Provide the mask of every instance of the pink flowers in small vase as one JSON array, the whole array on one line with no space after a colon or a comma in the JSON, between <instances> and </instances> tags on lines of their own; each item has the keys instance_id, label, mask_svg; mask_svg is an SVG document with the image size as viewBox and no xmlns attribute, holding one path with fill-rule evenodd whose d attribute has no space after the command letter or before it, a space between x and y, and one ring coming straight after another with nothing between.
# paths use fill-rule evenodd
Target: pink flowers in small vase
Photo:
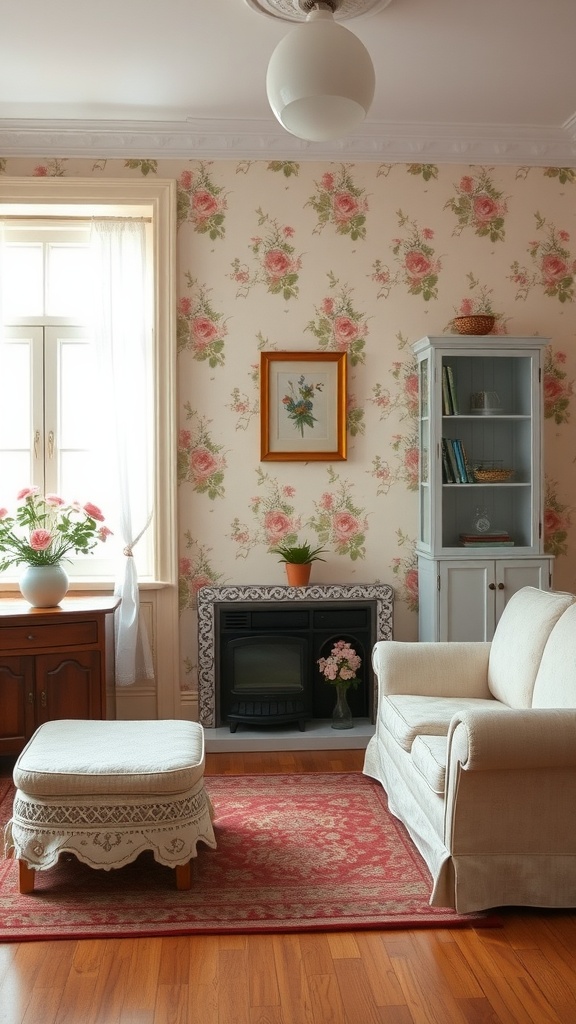
<instances>
[{"instance_id":1,"label":"pink flowers in small vase","mask_svg":"<svg viewBox=\"0 0 576 1024\"><path fill-rule=\"evenodd\" d=\"M361 659L349 642L345 640L339 640L333 646L329 656L318 659L319 670L324 676L326 681L345 688L358 686L359 680L355 674L361 665Z\"/></svg>"}]
</instances>

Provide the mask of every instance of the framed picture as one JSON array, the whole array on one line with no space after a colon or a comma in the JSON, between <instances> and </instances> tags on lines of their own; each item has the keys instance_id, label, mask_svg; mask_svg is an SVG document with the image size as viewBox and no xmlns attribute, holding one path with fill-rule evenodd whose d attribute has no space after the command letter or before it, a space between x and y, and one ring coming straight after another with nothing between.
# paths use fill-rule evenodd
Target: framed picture
<instances>
[{"instance_id":1,"label":"framed picture","mask_svg":"<svg viewBox=\"0 0 576 1024\"><path fill-rule=\"evenodd\" d=\"M260 377L261 461L326 461L346 459L346 391L347 369L346 353L288 352L261 352Z\"/></svg>"}]
</instances>

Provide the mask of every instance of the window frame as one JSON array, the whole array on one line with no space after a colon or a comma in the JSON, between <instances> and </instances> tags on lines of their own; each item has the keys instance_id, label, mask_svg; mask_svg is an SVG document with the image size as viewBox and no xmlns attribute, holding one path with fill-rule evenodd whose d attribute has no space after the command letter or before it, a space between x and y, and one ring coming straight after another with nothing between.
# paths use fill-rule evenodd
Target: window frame
<instances>
[{"instance_id":1,"label":"window frame","mask_svg":"<svg viewBox=\"0 0 576 1024\"><path fill-rule=\"evenodd\" d=\"M154 270L153 309L155 404L154 439L156 459L156 474L154 484L154 516L150 529L154 530L155 578L145 580L142 585L150 587L177 586L177 501L176 450L177 425L176 389L176 183L173 179L139 180L108 179L104 180L55 178L33 179L0 177L0 219L12 216L37 218L74 216L84 218L107 216L114 207L115 215L138 216L150 217L152 222L152 258ZM92 589L110 585L111 580L89 579L84 582ZM6 583L0 583L0 590L6 589Z\"/></svg>"}]
</instances>

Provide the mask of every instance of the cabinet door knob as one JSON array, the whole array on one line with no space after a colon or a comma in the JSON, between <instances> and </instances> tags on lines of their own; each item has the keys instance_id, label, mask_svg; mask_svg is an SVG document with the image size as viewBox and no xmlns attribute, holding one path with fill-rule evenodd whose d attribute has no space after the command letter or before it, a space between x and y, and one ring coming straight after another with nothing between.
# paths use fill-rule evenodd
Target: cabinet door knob
<instances>
[{"instance_id":1,"label":"cabinet door knob","mask_svg":"<svg viewBox=\"0 0 576 1024\"><path fill-rule=\"evenodd\" d=\"M40 698L41 707L45 708L47 705L47 696L45 691L41 691Z\"/></svg>"},{"instance_id":2,"label":"cabinet door knob","mask_svg":"<svg viewBox=\"0 0 576 1024\"><path fill-rule=\"evenodd\" d=\"M488 590L489 588L492 592L493 591L496 589L496 585L494 583L490 583L488 586Z\"/></svg>"},{"instance_id":3,"label":"cabinet door knob","mask_svg":"<svg viewBox=\"0 0 576 1024\"><path fill-rule=\"evenodd\" d=\"M33 641L35 640L35 636L33 634L30 634L26 636L28 641Z\"/></svg>"},{"instance_id":4,"label":"cabinet door knob","mask_svg":"<svg viewBox=\"0 0 576 1024\"><path fill-rule=\"evenodd\" d=\"M504 590L505 588L504 584L501 581L498 585L498 590Z\"/></svg>"},{"instance_id":5,"label":"cabinet door knob","mask_svg":"<svg viewBox=\"0 0 576 1024\"><path fill-rule=\"evenodd\" d=\"M28 692L27 699L29 704L33 704L34 702L34 695L32 691Z\"/></svg>"}]
</instances>

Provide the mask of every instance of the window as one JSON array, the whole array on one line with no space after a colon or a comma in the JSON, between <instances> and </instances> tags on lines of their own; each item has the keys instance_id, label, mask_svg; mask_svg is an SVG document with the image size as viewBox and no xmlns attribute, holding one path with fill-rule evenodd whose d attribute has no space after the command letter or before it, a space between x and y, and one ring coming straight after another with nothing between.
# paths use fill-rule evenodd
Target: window
<instances>
[{"instance_id":1,"label":"window","mask_svg":"<svg viewBox=\"0 0 576 1024\"><path fill-rule=\"evenodd\" d=\"M155 349L149 354L155 383L149 397L149 434L155 468L148 492L134 495L134 507L154 510L153 524L134 549L140 581L175 580L175 478L173 474L175 409L174 392L172 290L168 272L173 265L171 225L165 221L174 190L140 183L68 183L58 179L32 183L22 179L4 179L0 188L0 217L4 217L6 254L2 276L4 335L0 371L0 458L1 502L8 505L19 489L31 483L69 499L90 500L102 508L109 526L115 515L107 496L106 460L102 456L99 425L106 414L106 395L99 395L93 385L95 352L89 330L90 286L89 259L90 217L131 216L146 218L150 272L150 309ZM76 559L68 569L69 575L92 580L112 578L119 541L111 540L88 559ZM86 200L46 205L46 195L70 191L71 197L83 191ZM111 202L108 196L116 184L123 201ZM155 194L147 203L142 192ZM6 202L6 192L13 192L12 202ZM39 193L36 201L29 201L30 193ZM28 201L20 202L22 192L28 193ZM92 200L100 192L100 202Z\"/></svg>"}]
</instances>

